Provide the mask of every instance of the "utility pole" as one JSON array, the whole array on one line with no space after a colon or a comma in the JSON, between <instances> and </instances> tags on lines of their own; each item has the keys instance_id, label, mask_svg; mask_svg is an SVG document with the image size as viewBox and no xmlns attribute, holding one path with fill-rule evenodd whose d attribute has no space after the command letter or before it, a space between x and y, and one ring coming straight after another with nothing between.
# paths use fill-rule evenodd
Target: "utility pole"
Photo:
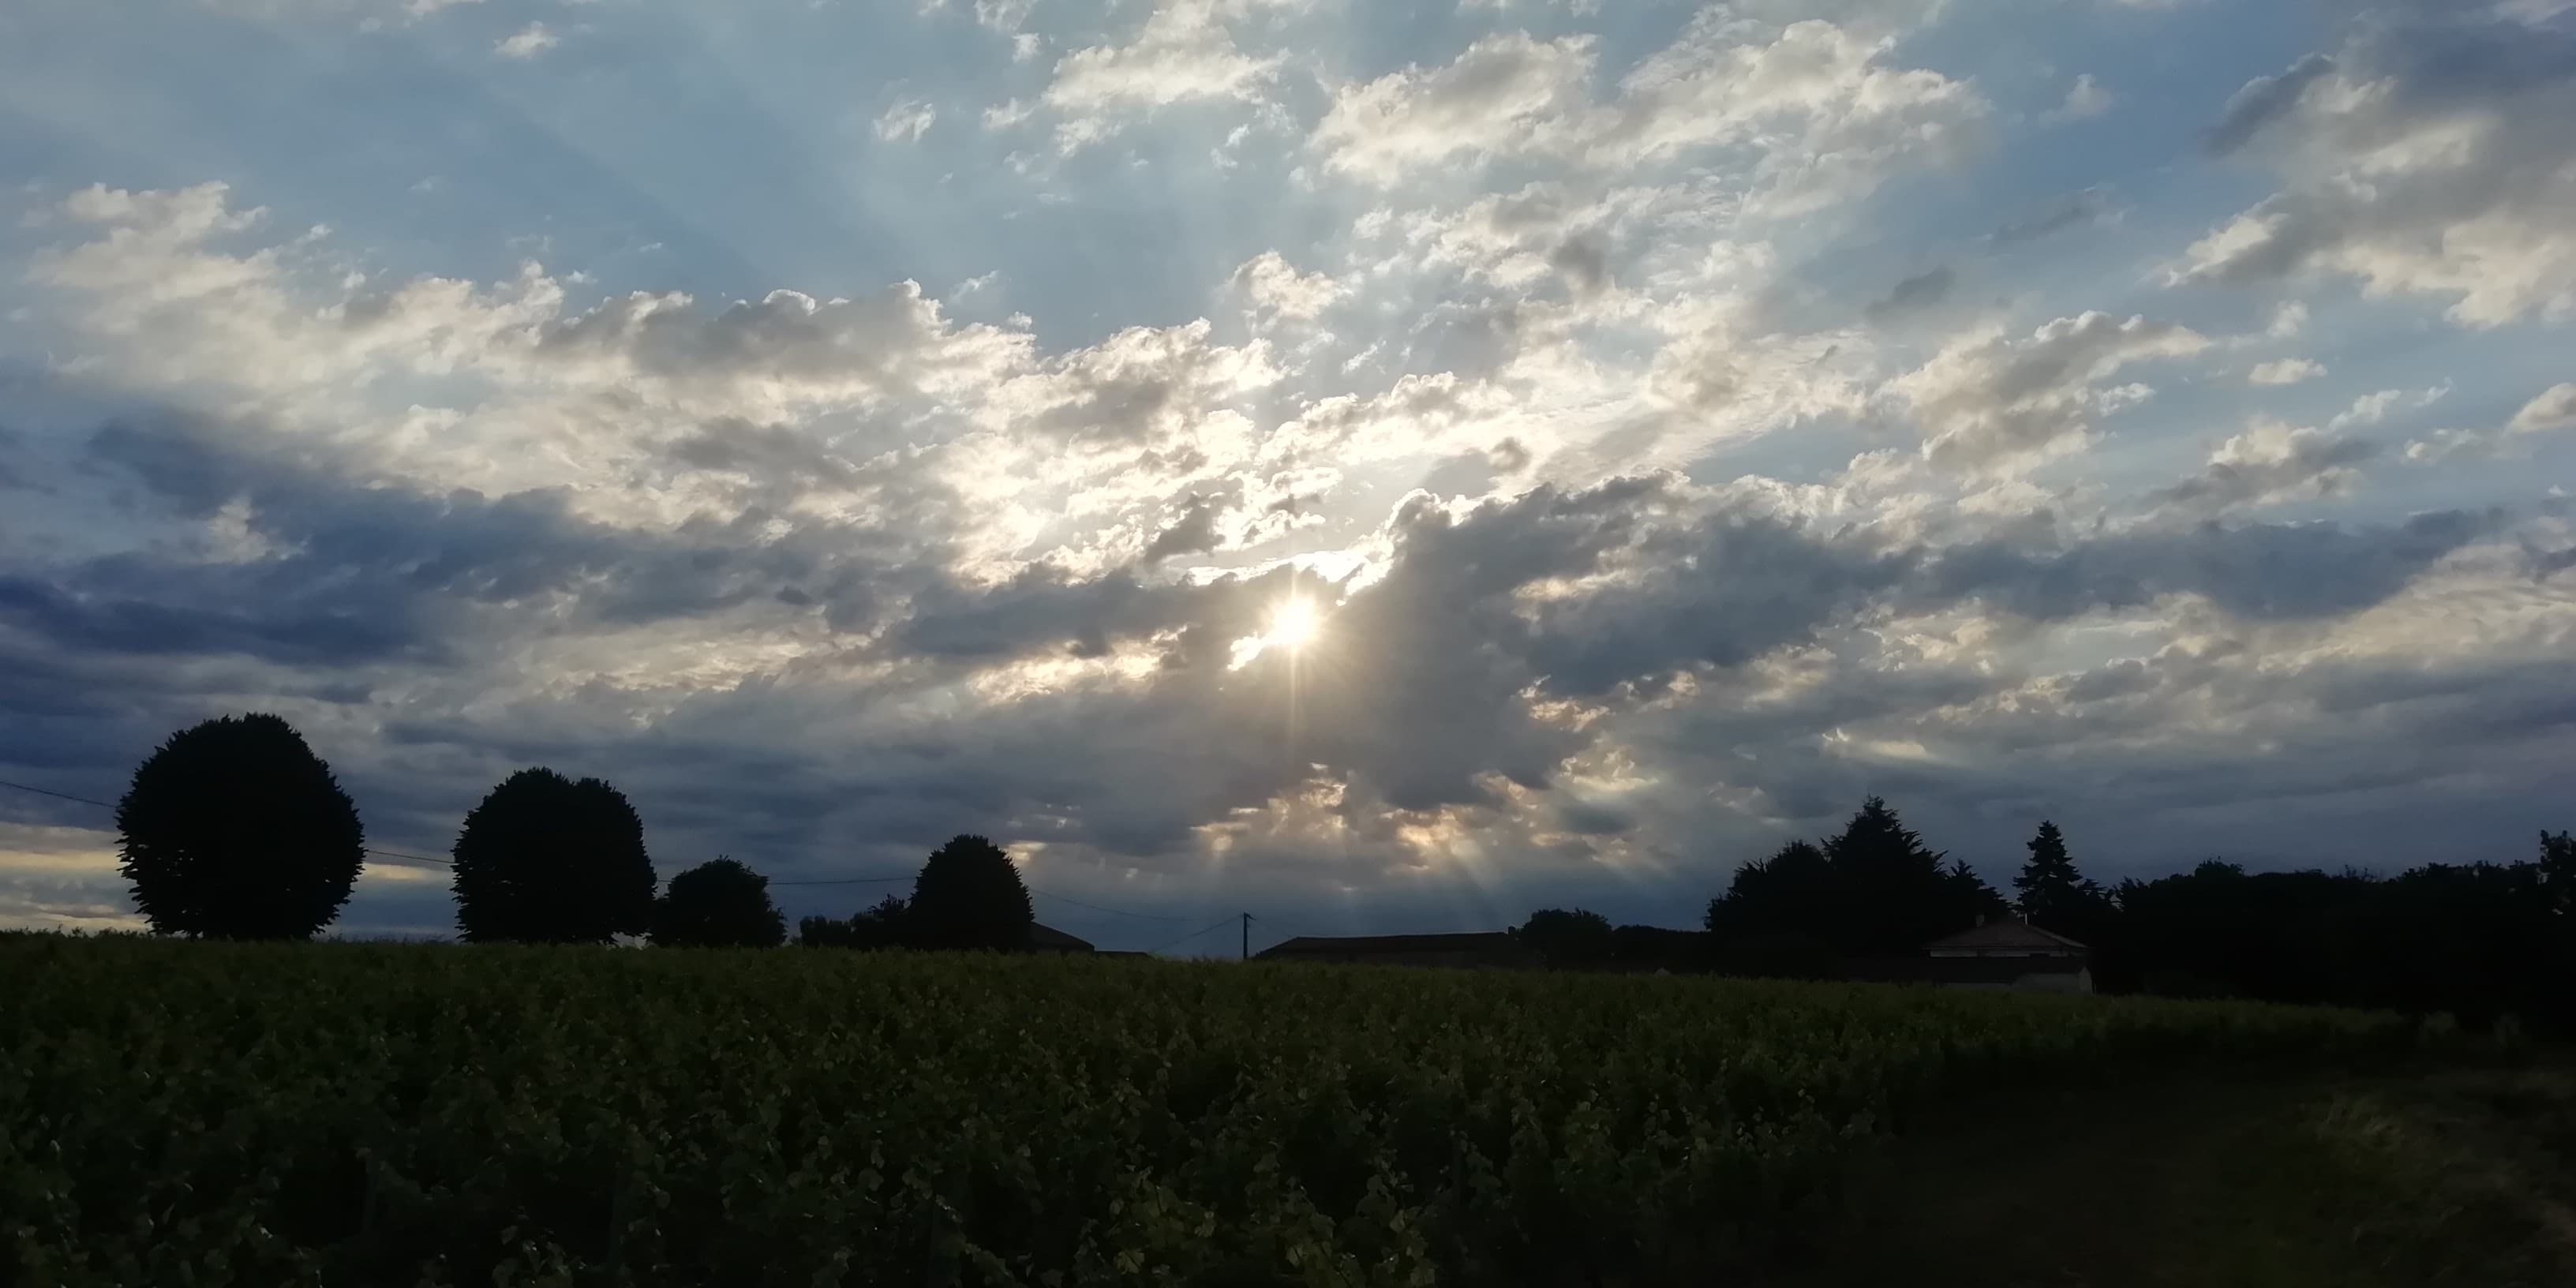
<instances>
[{"instance_id":1,"label":"utility pole","mask_svg":"<svg viewBox=\"0 0 2576 1288\"><path fill-rule=\"evenodd\" d=\"M1247 912L1241 915L1241 928L1242 932L1241 959L1247 961L1249 957L1248 945L1249 939L1249 926L1252 916Z\"/></svg>"}]
</instances>

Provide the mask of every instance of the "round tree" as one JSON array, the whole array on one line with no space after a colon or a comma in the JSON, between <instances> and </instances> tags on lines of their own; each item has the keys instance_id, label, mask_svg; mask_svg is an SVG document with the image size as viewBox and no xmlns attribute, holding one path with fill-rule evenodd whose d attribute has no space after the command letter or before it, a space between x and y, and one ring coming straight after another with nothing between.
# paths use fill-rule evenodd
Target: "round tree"
<instances>
[{"instance_id":1,"label":"round tree","mask_svg":"<svg viewBox=\"0 0 2576 1288\"><path fill-rule=\"evenodd\" d=\"M785 942L785 920L768 895L768 879L735 860L722 856L674 876L655 904L650 936L656 946L701 947L775 947Z\"/></svg>"},{"instance_id":2,"label":"round tree","mask_svg":"<svg viewBox=\"0 0 2576 1288\"><path fill-rule=\"evenodd\" d=\"M905 916L911 941L923 948L1019 950L1027 947L1034 918L1029 894L1008 854L984 837L960 834L929 856L916 879L913 896Z\"/></svg>"},{"instance_id":3,"label":"round tree","mask_svg":"<svg viewBox=\"0 0 2576 1288\"><path fill-rule=\"evenodd\" d=\"M117 810L121 864L137 906L156 933L250 939L305 939L330 922L345 902L363 861L363 829L354 805L324 763L286 721L272 714L255 713L206 721L175 734L140 765Z\"/></svg>"},{"instance_id":4,"label":"round tree","mask_svg":"<svg viewBox=\"0 0 2576 1288\"><path fill-rule=\"evenodd\" d=\"M518 771L493 789L467 816L453 851L453 883L460 935L469 942L602 943L619 933L640 934L649 927L657 882L643 840L641 820L622 793L598 778L571 780L547 768Z\"/></svg>"}]
</instances>

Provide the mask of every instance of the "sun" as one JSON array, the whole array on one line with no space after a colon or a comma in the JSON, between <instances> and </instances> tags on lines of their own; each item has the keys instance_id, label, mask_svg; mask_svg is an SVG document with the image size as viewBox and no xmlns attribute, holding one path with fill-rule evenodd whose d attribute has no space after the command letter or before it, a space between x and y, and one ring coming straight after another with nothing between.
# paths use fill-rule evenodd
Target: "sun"
<instances>
[{"instance_id":1,"label":"sun","mask_svg":"<svg viewBox=\"0 0 2576 1288\"><path fill-rule=\"evenodd\" d=\"M1294 652L1302 649L1314 641L1319 632L1320 618L1313 603L1304 597L1291 597L1282 601L1274 610L1266 634L1267 641Z\"/></svg>"}]
</instances>

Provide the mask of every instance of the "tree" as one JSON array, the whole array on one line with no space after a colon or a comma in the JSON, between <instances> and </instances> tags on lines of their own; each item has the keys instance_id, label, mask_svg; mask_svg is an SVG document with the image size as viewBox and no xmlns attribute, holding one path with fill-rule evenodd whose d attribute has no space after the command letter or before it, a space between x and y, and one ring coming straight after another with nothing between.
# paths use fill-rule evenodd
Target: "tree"
<instances>
[{"instance_id":1,"label":"tree","mask_svg":"<svg viewBox=\"0 0 2576 1288\"><path fill-rule=\"evenodd\" d=\"M1969 927L1979 915L2003 911L2005 901L1962 863L1944 866L1944 853L1930 849L1879 796L1870 796L1840 834L1827 840L1822 848L1832 871L1836 903L1836 942L1847 954L1912 954L1928 941Z\"/></svg>"},{"instance_id":2,"label":"tree","mask_svg":"<svg viewBox=\"0 0 2576 1288\"><path fill-rule=\"evenodd\" d=\"M906 901L899 896L887 895L880 903L845 920L822 916L811 916L800 919L798 933L799 946L877 949L906 946L908 929Z\"/></svg>"},{"instance_id":3,"label":"tree","mask_svg":"<svg viewBox=\"0 0 2576 1288\"><path fill-rule=\"evenodd\" d=\"M297 731L278 715L254 713L209 720L174 734L140 765L117 809L122 873L130 882L134 901L156 933L244 939L307 939L332 920L345 902L363 862L364 831L352 801Z\"/></svg>"},{"instance_id":4,"label":"tree","mask_svg":"<svg viewBox=\"0 0 2576 1288\"><path fill-rule=\"evenodd\" d=\"M459 933L469 942L602 943L619 933L640 934L650 927L656 879L644 843L640 819L624 795L600 778L571 780L549 768L522 769L498 785L467 815L452 854Z\"/></svg>"},{"instance_id":5,"label":"tree","mask_svg":"<svg viewBox=\"0 0 2576 1288\"><path fill-rule=\"evenodd\" d=\"M1537 955L1549 969L1593 969L1607 964L1614 952L1614 933L1611 923L1603 915L1579 908L1573 910L1547 909L1534 912L1523 925L1509 932L1522 945Z\"/></svg>"},{"instance_id":6,"label":"tree","mask_svg":"<svg viewBox=\"0 0 2576 1288\"><path fill-rule=\"evenodd\" d=\"M2542 852L2539 864L2542 879L2552 908L2563 914L2576 915L2576 837L2565 830L2553 835L2543 830L2540 837Z\"/></svg>"},{"instance_id":7,"label":"tree","mask_svg":"<svg viewBox=\"0 0 2576 1288\"><path fill-rule=\"evenodd\" d=\"M2091 945L2106 929L2115 911L2107 891L2082 875L2069 854L2062 834L2052 821L2043 820L2032 840L2025 844L2031 856L2013 880L2019 911L2033 923Z\"/></svg>"},{"instance_id":8,"label":"tree","mask_svg":"<svg viewBox=\"0 0 2576 1288\"><path fill-rule=\"evenodd\" d=\"M768 879L737 861L721 856L674 876L654 907L650 936L656 946L707 947L775 947L785 942L785 921L768 894Z\"/></svg>"},{"instance_id":9,"label":"tree","mask_svg":"<svg viewBox=\"0 0 2576 1288\"><path fill-rule=\"evenodd\" d=\"M1822 849L1805 840L1792 840L1765 859L1750 862L1737 869L1725 894L1711 902L1704 923L1708 931L1723 940L1794 938L1824 938L1832 932L1836 917L1835 874Z\"/></svg>"},{"instance_id":10,"label":"tree","mask_svg":"<svg viewBox=\"0 0 2576 1288\"><path fill-rule=\"evenodd\" d=\"M930 855L917 876L906 916L911 944L930 949L988 949L1014 951L1026 948L1034 918L1029 894L1007 853L982 836L958 835Z\"/></svg>"}]
</instances>

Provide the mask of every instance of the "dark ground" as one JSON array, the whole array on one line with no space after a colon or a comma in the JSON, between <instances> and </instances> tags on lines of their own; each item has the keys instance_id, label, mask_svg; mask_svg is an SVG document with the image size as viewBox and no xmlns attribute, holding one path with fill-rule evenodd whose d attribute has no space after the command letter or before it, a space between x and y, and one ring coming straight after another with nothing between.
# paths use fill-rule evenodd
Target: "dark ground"
<instances>
[{"instance_id":1,"label":"dark ground","mask_svg":"<svg viewBox=\"0 0 2576 1288\"><path fill-rule=\"evenodd\" d=\"M1867 1206L1852 1235L1819 1264L1774 1282L1786 1288L1900 1284L1913 1288L2413 1288L2432 1285L2499 1288L2576 1285L2576 1061L2501 1068L2323 1080L2223 1081L2196 1074L2123 1090L2066 1092L2035 1101L1997 1102L1908 1133L1869 1184Z\"/></svg>"}]
</instances>

